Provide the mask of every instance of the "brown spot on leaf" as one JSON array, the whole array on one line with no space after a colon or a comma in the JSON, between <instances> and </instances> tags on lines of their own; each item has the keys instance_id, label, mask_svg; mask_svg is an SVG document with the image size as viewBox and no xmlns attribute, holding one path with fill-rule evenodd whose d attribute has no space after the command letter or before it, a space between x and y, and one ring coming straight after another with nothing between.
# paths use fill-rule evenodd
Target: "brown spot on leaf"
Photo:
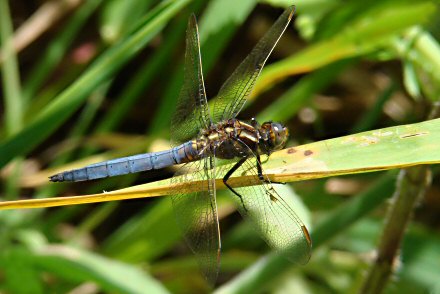
<instances>
[{"instance_id":1,"label":"brown spot on leaf","mask_svg":"<svg viewBox=\"0 0 440 294\"><path fill-rule=\"evenodd\" d=\"M314 153L310 150L306 150L305 152L304 150L304 155L307 156L309 156L313 154Z\"/></svg>"},{"instance_id":2,"label":"brown spot on leaf","mask_svg":"<svg viewBox=\"0 0 440 294\"><path fill-rule=\"evenodd\" d=\"M292 154L297 152L298 151L294 148L289 148L287 151L288 154Z\"/></svg>"}]
</instances>

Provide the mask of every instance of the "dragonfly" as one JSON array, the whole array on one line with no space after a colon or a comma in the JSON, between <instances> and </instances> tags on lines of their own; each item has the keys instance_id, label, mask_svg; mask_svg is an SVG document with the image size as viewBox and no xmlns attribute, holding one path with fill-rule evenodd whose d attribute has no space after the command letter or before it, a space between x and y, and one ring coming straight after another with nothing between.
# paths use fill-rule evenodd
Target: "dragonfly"
<instances>
[{"instance_id":1,"label":"dragonfly","mask_svg":"<svg viewBox=\"0 0 440 294\"><path fill-rule=\"evenodd\" d=\"M84 181L144 171L160 169L180 164L171 182L175 184L196 180L201 186L196 192L176 191L171 197L175 214L187 243L196 256L200 267L209 282L214 283L218 275L220 262L221 240L216 198L216 179L220 178L236 202L238 210L245 219L249 219L269 246L280 252L294 263L306 264L310 257L312 242L306 227L288 203L277 193L268 177L263 170L261 158L285 147L289 133L287 127L279 123L270 121L260 124L254 119L244 121L236 118L245 104L266 61L289 24L295 11L295 6L287 8L253 49L222 86L214 100L212 113L208 103L203 76L198 27L194 13L189 19L186 34L186 46L184 68L184 81L177 102L176 109L171 121L171 137L172 149L158 152L147 153L115 159L56 174L50 177L51 182L75 181ZM243 174L257 180L258 184L234 187L228 182L232 176Z\"/></svg>"}]
</instances>

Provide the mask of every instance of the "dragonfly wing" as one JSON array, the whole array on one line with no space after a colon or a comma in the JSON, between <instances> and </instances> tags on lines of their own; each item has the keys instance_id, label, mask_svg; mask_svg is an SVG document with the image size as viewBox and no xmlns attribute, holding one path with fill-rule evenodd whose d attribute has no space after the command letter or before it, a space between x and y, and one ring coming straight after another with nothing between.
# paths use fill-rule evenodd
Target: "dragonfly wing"
<instances>
[{"instance_id":1,"label":"dragonfly wing","mask_svg":"<svg viewBox=\"0 0 440 294\"><path fill-rule=\"evenodd\" d=\"M249 219L254 226L268 245L278 251L282 252L292 263L306 264L310 258L311 252L311 240L307 229L298 216L283 198L277 193L267 177L263 174L265 181L261 181L260 185L242 187L233 189L239 194L241 198L234 194L233 196L237 204L238 210L245 219ZM251 178L258 177L258 171L255 157L252 157L243 163L242 167L235 172L235 174L245 174Z\"/></svg>"},{"instance_id":2,"label":"dragonfly wing","mask_svg":"<svg viewBox=\"0 0 440 294\"><path fill-rule=\"evenodd\" d=\"M220 89L219 93L214 102L214 112L213 117L215 123L226 119L233 118L240 112L247 98L252 90L256 80L269 56L284 32L294 13L296 7L292 6L287 8L270 29L257 44L250 53L236 69Z\"/></svg>"},{"instance_id":3,"label":"dragonfly wing","mask_svg":"<svg viewBox=\"0 0 440 294\"><path fill-rule=\"evenodd\" d=\"M221 245L219 225L217 211L214 169L215 164L213 157L207 157L199 161L188 163L180 168L172 180L172 183L192 181L199 181L201 186L208 184L208 189L201 187L200 192L186 193L182 191L172 196L174 210L178 223L182 230L187 243L196 256L199 265L209 283L214 284L218 274L220 257L220 249Z\"/></svg>"},{"instance_id":4,"label":"dragonfly wing","mask_svg":"<svg viewBox=\"0 0 440 294\"><path fill-rule=\"evenodd\" d=\"M174 146L191 139L194 138L200 129L207 129L211 123L210 113L207 101L203 77L198 28L195 16L193 15L189 18L186 34L186 45L184 71L184 82L179 95L177 102L176 110L171 121L171 136Z\"/></svg>"}]
</instances>

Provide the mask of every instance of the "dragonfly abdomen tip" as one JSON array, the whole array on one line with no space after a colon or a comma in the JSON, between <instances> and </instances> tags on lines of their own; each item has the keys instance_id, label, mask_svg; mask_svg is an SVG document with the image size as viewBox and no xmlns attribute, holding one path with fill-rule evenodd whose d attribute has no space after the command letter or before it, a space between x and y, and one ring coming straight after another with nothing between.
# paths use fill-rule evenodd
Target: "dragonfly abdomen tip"
<instances>
[{"instance_id":1,"label":"dragonfly abdomen tip","mask_svg":"<svg viewBox=\"0 0 440 294\"><path fill-rule=\"evenodd\" d=\"M49 179L51 182L60 182L64 181L64 179L63 174L57 174L52 176L50 176Z\"/></svg>"}]
</instances>

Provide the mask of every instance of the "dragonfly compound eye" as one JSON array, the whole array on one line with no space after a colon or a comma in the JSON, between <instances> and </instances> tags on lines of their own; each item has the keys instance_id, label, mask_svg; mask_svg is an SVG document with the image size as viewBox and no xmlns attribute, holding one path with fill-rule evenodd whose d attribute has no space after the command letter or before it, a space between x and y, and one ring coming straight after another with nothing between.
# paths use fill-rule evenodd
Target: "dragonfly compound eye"
<instances>
[{"instance_id":1,"label":"dragonfly compound eye","mask_svg":"<svg viewBox=\"0 0 440 294\"><path fill-rule=\"evenodd\" d=\"M271 123L271 138L274 150L279 150L283 148L286 145L289 133L287 127L286 127L279 123Z\"/></svg>"}]
</instances>

